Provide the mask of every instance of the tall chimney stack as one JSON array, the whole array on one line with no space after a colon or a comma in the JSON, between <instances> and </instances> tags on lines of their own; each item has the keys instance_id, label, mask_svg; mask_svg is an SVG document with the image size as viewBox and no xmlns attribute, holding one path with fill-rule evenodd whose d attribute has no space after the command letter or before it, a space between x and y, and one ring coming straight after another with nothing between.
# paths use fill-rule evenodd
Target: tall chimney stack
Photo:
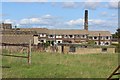
<instances>
[{"instance_id":1,"label":"tall chimney stack","mask_svg":"<svg viewBox=\"0 0 120 80\"><path fill-rule=\"evenodd\" d=\"M85 14L84 21L84 30L88 30L88 10L85 10Z\"/></svg>"}]
</instances>

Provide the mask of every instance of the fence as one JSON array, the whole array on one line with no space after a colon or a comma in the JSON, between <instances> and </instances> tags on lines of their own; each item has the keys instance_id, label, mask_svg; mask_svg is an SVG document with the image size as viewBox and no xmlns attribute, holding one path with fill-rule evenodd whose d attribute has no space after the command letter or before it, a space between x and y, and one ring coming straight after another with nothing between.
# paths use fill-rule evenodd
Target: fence
<instances>
[{"instance_id":1,"label":"fence","mask_svg":"<svg viewBox=\"0 0 120 80\"><path fill-rule=\"evenodd\" d=\"M0 55L4 56L13 57L22 58L26 58L27 59L27 63L30 64L31 64L31 39L29 43L30 44L12 44L4 43L3 42L2 47L4 46L5 50L7 45L7 48L9 46L16 47L14 46L18 47L22 47L23 48L19 51L22 52L25 46L26 50L27 56L23 56L19 55L20 56L16 55L6 54L3 53ZM12 51L11 49L8 50L10 54Z\"/></svg>"}]
</instances>

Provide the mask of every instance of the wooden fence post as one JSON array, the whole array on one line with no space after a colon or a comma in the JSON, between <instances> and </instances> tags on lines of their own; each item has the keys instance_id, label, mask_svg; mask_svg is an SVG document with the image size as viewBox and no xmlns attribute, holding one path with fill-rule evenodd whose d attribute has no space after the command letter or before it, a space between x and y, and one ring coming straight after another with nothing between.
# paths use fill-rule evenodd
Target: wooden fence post
<instances>
[{"instance_id":1,"label":"wooden fence post","mask_svg":"<svg viewBox=\"0 0 120 80\"><path fill-rule=\"evenodd\" d=\"M31 39L29 45L28 51L29 49L28 54L28 64L31 64Z\"/></svg>"}]
</instances>

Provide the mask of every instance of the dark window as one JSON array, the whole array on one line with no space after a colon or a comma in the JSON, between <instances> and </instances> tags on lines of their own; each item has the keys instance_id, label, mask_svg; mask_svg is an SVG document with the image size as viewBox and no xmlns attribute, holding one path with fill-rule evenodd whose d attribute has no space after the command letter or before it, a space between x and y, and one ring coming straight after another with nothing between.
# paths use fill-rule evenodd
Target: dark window
<instances>
[{"instance_id":1,"label":"dark window","mask_svg":"<svg viewBox=\"0 0 120 80\"><path fill-rule=\"evenodd\" d=\"M57 42L60 43L60 41Z\"/></svg>"},{"instance_id":2,"label":"dark window","mask_svg":"<svg viewBox=\"0 0 120 80\"><path fill-rule=\"evenodd\" d=\"M41 35L44 36L44 34Z\"/></svg>"},{"instance_id":3,"label":"dark window","mask_svg":"<svg viewBox=\"0 0 120 80\"><path fill-rule=\"evenodd\" d=\"M105 45L109 45L108 41L107 43L106 41Z\"/></svg>"},{"instance_id":4,"label":"dark window","mask_svg":"<svg viewBox=\"0 0 120 80\"><path fill-rule=\"evenodd\" d=\"M77 37L80 37L80 35L77 35Z\"/></svg>"},{"instance_id":5,"label":"dark window","mask_svg":"<svg viewBox=\"0 0 120 80\"><path fill-rule=\"evenodd\" d=\"M110 38L108 37L107 35L106 39Z\"/></svg>"},{"instance_id":6,"label":"dark window","mask_svg":"<svg viewBox=\"0 0 120 80\"><path fill-rule=\"evenodd\" d=\"M62 46L62 53L64 53L64 46Z\"/></svg>"},{"instance_id":7,"label":"dark window","mask_svg":"<svg viewBox=\"0 0 120 80\"><path fill-rule=\"evenodd\" d=\"M73 35L69 35L71 39L73 36Z\"/></svg>"},{"instance_id":8,"label":"dark window","mask_svg":"<svg viewBox=\"0 0 120 80\"><path fill-rule=\"evenodd\" d=\"M85 36L86 35L81 36L84 38Z\"/></svg>"},{"instance_id":9,"label":"dark window","mask_svg":"<svg viewBox=\"0 0 120 80\"><path fill-rule=\"evenodd\" d=\"M76 37L76 35L73 36Z\"/></svg>"},{"instance_id":10,"label":"dark window","mask_svg":"<svg viewBox=\"0 0 120 80\"><path fill-rule=\"evenodd\" d=\"M94 43L97 44L97 42Z\"/></svg>"},{"instance_id":11,"label":"dark window","mask_svg":"<svg viewBox=\"0 0 120 80\"><path fill-rule=\"evenodd\" d=\"M97 39L97 37L94 37L94 39Z\"/></svg>"},{"instance_id":12,"label":"dark window","mask_svg":"<svg viewBox=\"0 0 120 80\"><path fill-rule=\"evenodd\" d=\"M70 46L70 48L69 52L75 52L76 50L74 46Z\"/></svg>"},{"instance_id":13,"label":"dark window","mask_svg":"<svg viewBox=\"0 0 120 80\"><path fill-rule=\"evenodd\" d=\"M107 52L107 48L102 48L102 52Z\"/></svg>"},{"instance_id":14,"label":"dark window","mask_svg":"<svg viewBox=\"0 0 120 80\"><path fill-rule=\"evenodd\" d=\"M65 37L68 37L68 35L65 35Z\"/></svg>"},{"instance_id":15,"label":"dark window","mask_svg":"<svg viewBox=\"0 0 120 80\"><path fill-rule=\"evenodd\" d=\"M53 35L50 35L50 37L53 37Z\"/></svg>"},{"instance_id":16,"label":"dark window","mask_svg":"<svg viewBox=\"0 0 120 80\"><path fill-rule=\"evenodd\" d=\"M41 42L44 42L44 40L41 40Z\"/></svg>"}]
</instances>

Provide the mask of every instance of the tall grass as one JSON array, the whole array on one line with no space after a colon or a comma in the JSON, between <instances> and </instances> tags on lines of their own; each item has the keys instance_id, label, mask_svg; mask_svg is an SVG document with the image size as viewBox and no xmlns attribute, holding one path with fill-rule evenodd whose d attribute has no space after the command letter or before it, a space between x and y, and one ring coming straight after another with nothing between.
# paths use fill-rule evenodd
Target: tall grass
<instances>
[{"instance_id":1,"label":"tall grass","mask_svg":"<svg viewBox=\"0 0 120 80\"><path fill-rule=\"evenodd\" d=\"M30 65L27 64L27 59L11 57L3 57L3 66L7 66L10 68L3 68L3 75L2 73L3 78L107 78L113 71L116 68L118 64L118 54L83 54L68 54L50 53L43 53L33 52L32 55L32 64Z\"/></svg>"}]
</instances>

